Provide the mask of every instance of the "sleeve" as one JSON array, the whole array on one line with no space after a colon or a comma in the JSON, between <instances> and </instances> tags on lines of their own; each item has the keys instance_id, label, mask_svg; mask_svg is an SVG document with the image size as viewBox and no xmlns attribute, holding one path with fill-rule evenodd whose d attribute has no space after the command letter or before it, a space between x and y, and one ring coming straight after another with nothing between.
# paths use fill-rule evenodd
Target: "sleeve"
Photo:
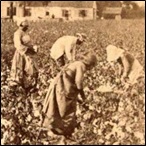
<instances>
[{"instance_id":1,"label":"sleeve","mask_svg":"<svg viewBox=\"0 0 147 146\"><path fill-rule=\"evenodd\" d=\"M25 52L27 51L28 46L23 45L21 42L21 34L19 33L15 33L14 36L14 45L15 47L22 55L26 53Z\"/></svg>"},{"instance_id":2,"label":"sleeve","mask_svg":"<svg viewBox=\"0 0 147 146\"><path fill-rule=\"evenodd\" d=\"M118 63L118 75L121 76L122 74L122 65Z\"/></svg>"},{"instance_id":3,"label":"sleeve","mask_svg":"<svg viewBox=\"0 0 147 146\"><path fill-rule=\"evenodd\" d=\"M121 76L122 74L122 64L123 66L122 61L120 57L118 60L117 58L118 71L118 75Z\"/></svg>"},{"instance_id":4,"label":"sleeve","mask_svg":"<svg viewBox=\"0 0 147 146\"><path fill-rule=\"evenodd\" d=\"M79 90L82 89L83 89L83 83L84 71L84 67L80 66L79 65L76 69L76 73L75 80L76 85Z\"/></svg>"},{"instance_id":5,"label":"sleeve","mask_svg":"<svg viewBox=\"0 0 147 146\"><path fill-rule=\"evenodd\" d=\"M76 43L73 47L72 52L72 60L75 61L76 53Z\"/></svg>"},{"instance_id":6,"label":"sleeve","mask_svg":"<svg viewBox=\"0 0 147 146\"><path fill-rule=\"evenodd\" d=\"M65 53L68 60L71 61L72 59L72 44L66 44L65 49Z\"/></svg>"},{"instance_id":7,"label":"sleeve","mask_svg":"<svg viewBox=\"0 0 147 146\"><path fill-rule=\"evenodd\" d=\"M130 65L126 57L124 56L121 57L121 58L124 69L123 74L122 76L125 77L129 76L128 75L128 73L130 69Z\"/></svg>"}]
</instances>

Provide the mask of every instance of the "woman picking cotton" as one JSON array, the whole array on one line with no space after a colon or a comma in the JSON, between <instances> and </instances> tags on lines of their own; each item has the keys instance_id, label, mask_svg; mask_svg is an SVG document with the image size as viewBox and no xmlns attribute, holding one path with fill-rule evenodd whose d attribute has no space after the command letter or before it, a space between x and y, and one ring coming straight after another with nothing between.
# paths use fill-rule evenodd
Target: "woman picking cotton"
<instances>
[{"instance_id":1,"label":"woman picking cotton","mask_svg":"<svg viewBox=\"0 0 147 146\"><path fill-rule=\"evenodd\" d=\"M58 67L61 67L65 65L65 55L66 57L68 61L68 62L75 61L76 53L77 46L79 46L83 44L86 40L87 37L86 34L82 33L77 33L76 36L74 36L66 35L61 37L56 40L51 49L51 54L50 52L51 57L56 63Z\"/></svg>"},{"instance_id":2,"label":"woman picking cotton","mask_svg":"<svg viewBox=\"0 0 147 146\"><path fill-rule=\"evenodd\" d=\"M27 33L28 28L29 26L27 21L22 19L17 22L18 28L18 29L14 34L14 46L16 49L12 62L12 65L10 75L10 80L9 85L12 89L16 89L16 87L21 87L24 89L28 90L32 88L36 85L37 81L38 72L32 56L36 54L37 50L37 46L35 46L31 45L31 41L30 37Z\"/></svg>"},{"instance_id":3,"label":"woman picking cotton","mask_svg":"<svg viewBox=\"0 0 147 146\"><path fill-rule=\"evenodd\" d=\"M83 60L79 61L75 61L65 66L56 77L53 81L48 90L48 92L44 101L43 106L43 112L45 116L44 117L43 122L42 122L44 127L48 128L54 133L58 135L62 135L66 137L71 136L77 124L76 121L76 104L78 99L77 97L79 93L84 102L85 98L85 95L83 91L83 84L82 86L83 81L84 73L89 70L93 68L96 64L97 60L96 56L91 54L86 55Z\"/></svg>"},{"instance_id":4,"label":"woman picking cotton","mask_svg":"<svg viewBox=\"0 0 147 146\"><path fill-rule=\"evenodd\" d=\"M109 46L108 45L106 49L107 55L107 61L110 63L117 63L119 68L119 69L118 73L121 79L121 81L126 81L131 85L135 84L136 83L137 83L138 78L142 76L143 68L141 64L139 62L133 55L126 51L120 48L115 47L117 46L110 45Z\"/></svg>"}]
</instances>

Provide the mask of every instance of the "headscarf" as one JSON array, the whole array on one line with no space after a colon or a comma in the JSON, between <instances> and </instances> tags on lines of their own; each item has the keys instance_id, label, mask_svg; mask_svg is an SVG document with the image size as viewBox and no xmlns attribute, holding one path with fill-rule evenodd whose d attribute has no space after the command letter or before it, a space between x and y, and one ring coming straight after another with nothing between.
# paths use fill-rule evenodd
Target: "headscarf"
<instances>
[{"instance_id":1,"label":"headscarf","mask_svg":"<svg viewBox=\"0 0 147 146\"><path fill-rule=\"evenodd\" d=\"M79 39L79 40L83 42L86 41L87 37L88 36L84 33L76 33L76 35Z\"/></svg>"},{"instance_id":2,"label":"headscarf","mask_svg":"<svg viewBox=\"0 0 147 146\"><path fill-rule=\"evenodd\" d=\"M18 27L23 26L28 26L28 21L24 18L19 19L17 21L17 25Z\"/></svg>"},{"instance_id":3,"label":"headscarf","mask_svg":"<svg viewBox=\"0 0 147 146\"><path fill-rule=\"evenodd\" d=\"M107 55L107 60L108 62L115 61L124 53L124 50L116 47L117 46L109 45L108 45L106 49Z\"/></svg>"},{"instance_id":4,"label":"headscarf","mask_svg":"<svg viewBox=\"0 0 147 146\"><path fill-rule=\"evenodd\" d=\"M83 63L89 66L93 66L96 65L97 61L97 58L95 54L90 53L88 54L85 56L84 55Z\"/></svg>"}]
</instances>

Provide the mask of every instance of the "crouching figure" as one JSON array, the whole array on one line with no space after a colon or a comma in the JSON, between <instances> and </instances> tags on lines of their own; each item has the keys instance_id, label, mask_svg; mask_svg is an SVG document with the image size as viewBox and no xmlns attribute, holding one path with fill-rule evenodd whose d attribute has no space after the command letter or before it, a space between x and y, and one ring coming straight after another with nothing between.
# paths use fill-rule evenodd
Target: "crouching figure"
<instances>
[{"instance_id":1,"label":"crouching figure","mask_svg":"<svg viewBox=\"0 0 147 146\"><path fill-rule=\"evenodd\" d=\"M55 78L51 84L48 90L48 92L44 101L43 106L43 112L45 116L43 120L43 126L50 129L53 133L58 135L62 135L66 137L70 137L74 131L75 128L77 124L76 119L76 105L78 98L78 94L80 94L84 102L85 96L83 89L83 84L82 86L83 81L84 73L88 70L92 69L96 64L97 60L96 56L92 54L88 54L80 61L75 61L66 65L59 73Z\"/></svg>"},{"instance_id":2,"label":"crouching figure","mask_svg":"<svg viewBox=\"0 0 147 146\"><path fill-rule=\"evenodd\" d=\"M109 47L108 45L106 49L107 55L107 60L109 63L114 62L112 63L116 62L118 64L119 70L118 72L120 76L122 81L125 81L125 79L128 79L128 82L133 85L133 84L137 83L137 79L143 75L142 72L143 74L143 68L142 66L136 58L131 54L129 52L115 46L111 45L109 45Z\"/></svg>"}]
</instances>

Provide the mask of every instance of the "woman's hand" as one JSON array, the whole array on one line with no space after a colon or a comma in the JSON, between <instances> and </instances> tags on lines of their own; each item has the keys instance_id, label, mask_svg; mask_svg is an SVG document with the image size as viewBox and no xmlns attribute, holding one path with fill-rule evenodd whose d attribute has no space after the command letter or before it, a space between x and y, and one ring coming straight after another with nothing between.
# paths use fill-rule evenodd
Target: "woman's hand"
<instances>
[{"instance_id":1,"label":"woman's hand","mask_svg":"<svg viewBox=\"0 0 147 146\"><path fill-rule=\"evenodd\" d=\"M83 89L78 89L78 94L79 92L80 96L77 100L81 105L85 100L86 99Z\"/></svg>"},{"instance_id":2,"label":"woman's hand","mask_svg":"<svg viewBox=\"0 0 147 146\"><path fill-rule=\"evenodd\" d=\"M28 46L28 48L26 52L26 54L31 55L33 55L38 52L38 46L34 45L36 46Z\"/></svg>"},{"instance_id":3,"label":"woman's hand","mask_svg":"<svg viewBox=\"0 0 147 146\"><path fill-rule=\"evenodd\" d=\"M89 109L89 106L87 104L86 106L87 102L84 102L82 105L83 108L87 110Z\"/></svg>"},{"instance_id":4,"label":"woman's hand","mask_svg":"<svg viewBox=\"0 0 147 146\"><path fill-rule=\"evenodd\" d=\"M36 53L38 52L38 46L36 45L34 45L33 48Z\"/></svg>"},{"instance_id":5,"label":"woman's hand","mask_svg":"<svg viewBox=\"0 0 147 146\"><path fill-rule=\"evenodd\" d=\"M86 99L85 94L82 88L81 90L80 88L79 92L82 99L85 100Z\"/></svg>"},{"instance_id":6,"label":"woman's hand","mask_svg":"<svg viewBox=\"0 0 147 146\"><path fill-rule=\"evenodd\" d=\"M124 82L125 82L129 79L128 78L127 74L123 74L121 77L121 81Z\"/></svg>"},{"instance_id":7,"label":"woman's hand","mask_svg":"<svg viewBox=\"0 0 147 146\"><path fill-rule=\"evenodd\" d=\"M87 101L81 100L79 99L77 100L80 105L85 109L88 110L90 108L86 105L87 103Z\"/></svg>"}]
</instances>

